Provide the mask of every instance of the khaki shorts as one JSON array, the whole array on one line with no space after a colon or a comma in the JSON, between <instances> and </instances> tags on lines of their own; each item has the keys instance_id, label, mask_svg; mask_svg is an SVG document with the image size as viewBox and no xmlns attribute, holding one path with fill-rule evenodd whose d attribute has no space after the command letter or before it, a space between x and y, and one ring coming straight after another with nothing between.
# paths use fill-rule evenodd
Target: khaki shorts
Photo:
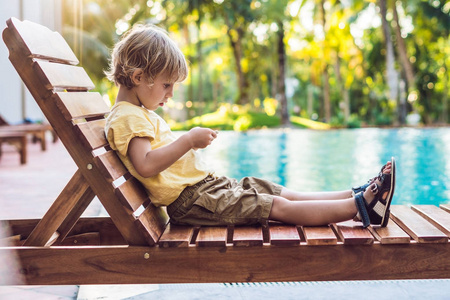
<instances>
[{"instance_id":1,"label":"khaki shorts","mask_svg":"<svg viewBox=\"0 0 450 300\"><path fill-rule=\"evenodd\" d=\"M167 207L167 211L170 217L171 223L179 225L206 225L210 226L231 225L249 225L263 222L268 219L273 203L273 196L281 194L282 186L268 181L252 177L246 177L239 181L225 177L216 178L209 176L195 185L186 188L174 202Z\"/></svg>"}]
</instances>

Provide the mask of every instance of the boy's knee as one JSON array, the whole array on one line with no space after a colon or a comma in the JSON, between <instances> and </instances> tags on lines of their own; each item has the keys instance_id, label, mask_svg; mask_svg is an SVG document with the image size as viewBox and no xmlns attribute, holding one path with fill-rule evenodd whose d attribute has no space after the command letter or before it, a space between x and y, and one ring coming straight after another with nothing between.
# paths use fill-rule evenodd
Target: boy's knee
<instances>
[{"instance_id":1,"label":"boy's knee","mask_svg":"<svg viewBox=\"0 0 450 300\"><path fill-rule=\"evenodd\" d=\"M269 219L276 220L278 220L281 215L287 204L288 200L280 196L273 196L273 202L271 210L269 215Z\"/></svg>"}]
</instances>

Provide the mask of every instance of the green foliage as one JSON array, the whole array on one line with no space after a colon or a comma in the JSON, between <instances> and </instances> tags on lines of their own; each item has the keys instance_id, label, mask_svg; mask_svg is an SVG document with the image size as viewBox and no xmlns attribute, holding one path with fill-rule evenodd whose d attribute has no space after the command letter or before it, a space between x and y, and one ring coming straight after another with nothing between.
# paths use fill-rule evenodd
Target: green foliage
<instances>
[{"instance_id":1,"label":"green foliage","mask_svg":"<svg viewBox=\"0 0 450 300\"><path fill-rule=\"evenodd\" d=\"M389 100L389 89L386 80L386 51L385 40L379 21L378 1L260 0L149 0L64 0L63 5L63 34L96 85L96 90L111 99L115 98L116 88L103 77L108 64L109 51L126 29L139 22L156 24L166 29L185 54L190 65L190 75L176 96L177 102L192 103L192 107L185 108L190 115L202 115L176 126L186 128L200 125L223 129L244 130L253 128L278 126L281 103L277 103L280 93L279 87L278 42L279 31L284 29L284 43L286 50L286 78L299 81L288 96L288 108L305 119L290 118L296 126L305 126L306 119L323 120L325 103L329 98L332 113L330 125L338 127L358 127L368 125L391 125L399 122L399 99ZM393 33L396 25L392 20L393 4L397 9L407 56L412 65L415 78L415 87L405 87L406 113L419 113L423 123L448 122L450 90L450 4L444 0L423 0L419 1L388 1L388 19ZM392 33L396 57L395 68L406 83L405 73L399 58L398 40ZM327 71L329 88L325 89L324 72ZM244 103L235 112L232 103ZM257 98L265 101L251 101Z\"/></svg>"},{"instance_id":2,"label":"green foliage","mask_svg":"<svg viewBox=\"0 0 450 300\"><path fill-rule=\"evenodd\" d=\"M207 127L215 129L226 130L245 131L249 129L268 127L275 127L280 125L280 119L276 116L270 116L264 113L251 111L249 106L223 104L217 111L199 116L193 118L183 123L172 123L171 126L172 130L187 130L198 126Z\"/></svg>"},{"instance_id":3,"label":"green foliage","mask_svg":"<svg viewBox=\"0 0 450 300\"><path fill-rule=\"evenodd\" d=\"M348 128L360 128L362 123L359 116L356 114L352 114L346 124Z\"/></svg>"}]
</instances>

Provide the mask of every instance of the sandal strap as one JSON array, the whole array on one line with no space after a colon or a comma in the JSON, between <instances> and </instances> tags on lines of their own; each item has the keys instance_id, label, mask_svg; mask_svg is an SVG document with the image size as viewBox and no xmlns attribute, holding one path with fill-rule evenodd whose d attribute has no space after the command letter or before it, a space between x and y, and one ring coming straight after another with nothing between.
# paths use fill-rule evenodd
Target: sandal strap
<instances>
[{"instance_id":1,"label":"sandal strap","mask_svg":"<svg viewBox=\"0 0 450 300\"><path fill-rule=\"evenodd\" d=\"M367 188L367 187L371 185L371 181L370 181L365 184L360 186L354 187L352 187L352 196L354 196L359 193L362 192L364 192Z\"/></svg>"},{"instance_id":2,"label":"sandal strap","mask_svg":"<svg viewBox=\"0 0 450 300\"><path fill-rule=\"evenodd\" d=\"M355 195L355 200L356 206L364 228L368 227L370 224L370 220L368 212L366 206L367 204L365 199L363 195L363 192L360 192Z\"/></svg>"}]
</instances>

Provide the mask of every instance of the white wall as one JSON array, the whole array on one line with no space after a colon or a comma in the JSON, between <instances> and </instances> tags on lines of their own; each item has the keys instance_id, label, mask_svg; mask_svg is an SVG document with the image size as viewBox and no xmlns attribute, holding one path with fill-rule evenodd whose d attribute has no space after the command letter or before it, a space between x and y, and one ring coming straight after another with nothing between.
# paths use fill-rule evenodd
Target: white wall
<instances>
[{"instance_id":1,"label":"white wall","mask_svg":"<svg viewBox=\"0 0 450 300\"><path fill-rule=\"evenodd\" d=\"M44 119L44 117L40 109L31 95L23 84L20 78L10 62L8 58L8 50L2 39L0 45L0 113L9 123L20 123L25 117L35 121ZM61 0L13 0L3 1L0 1L0 28L2 32L6 25L6 20L12 17L15 17L21 20L29 20L46 26L53 30L61 31Z\"/></svg>"}]
</instances>

